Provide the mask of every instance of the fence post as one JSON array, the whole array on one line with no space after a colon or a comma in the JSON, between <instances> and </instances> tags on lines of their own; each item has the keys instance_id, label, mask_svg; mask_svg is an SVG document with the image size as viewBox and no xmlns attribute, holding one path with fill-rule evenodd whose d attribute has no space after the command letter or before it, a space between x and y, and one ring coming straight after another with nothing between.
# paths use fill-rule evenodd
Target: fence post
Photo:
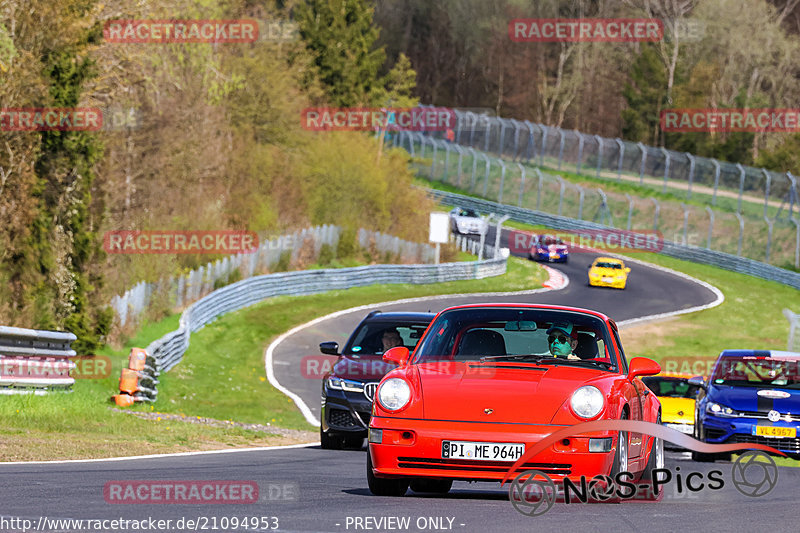
<instances>
[{"instance_id":1,"label":"fence post","mask_svg":"<svg viewBox=\"0 0 800 533\"><path fill-rule=\"evenodd\" d=\"M543 159L544 153L546 149L546 141L548 133L548 126L542 124L538 125L542 129L542 134L541 147L539 155L539 167L543 166Z\"/></svg>"},{"instance_id":2,"label":"fence post","mask_svg":"<svg viewBox=\"0 0 800 533\"><path fill-rule=\"evenodd\" d=\"M451 143L447 141L442 141L446 150L445 162L443 176L442 182L448 183L447 182L449 166L449 155L451 151Z\"/></svg>"},{"instance_id":3,"label":"fence post","mask_svg":"<svg viewBox=\"0 0 800 533\"><path fill-rule=\"evenodd\" d=\"M576 174L581 174L581 169L585 140L583 134L577 131L576 128L575 132L578 137L579 141L578 154L576 166Z\"/></svg>"},{"instance_id":4,"label":"fence post","mask_svg":"<svg viewBox=\"0 0 800 533\"><path fill-rule=\"evenodd\" d=\"M691 154L687 152L686 155L690 162L690 166L689 173L687 195L687 200L691 199L691 190L694 176L695 168L695 157Z\"/></svg>"},{"instance_id":5,"label":"fence post","mask_svg":"<svg viewBox=\"0 0 800 533\"><path fill-rule=\"evenodd\" d=\"M437 156L438 144L432 137L428 140L430 140L433 150L431 167L430 174L430 178L432 182L435 178L435 168L436 160Z\"/></svg>"},{"instance_id":6,"label":"fence post","mask_svg":"<svg viewBox=\"0 0 800 533\"><path fill-rule=\"evenodd\" d=\"M737 256L741 256L742 246L743 241L744 221L740 213L736 212L738 213L734 213L737 218L739 222L740 228L737 250Z\"/></svg>"},{"instance_id":7,"label":"fence post","mask_svg":"<svg viewBox=\"0 0 800 533\"><path fill-rule=\"evenodd\" d=\"M665 148L661 147L661 150L665 157L665 166L664 175L663 188L662 192L666 194L667 188L667 183L669 175L670 161L670 156Z\"/></svg>"},{"instance_id":8,"label":"fence post","mask_svg":"<svg viewBox=\"0 0 800 533\"><path fill-rule=\"evenodd\" d=\"M647 156L647 150L645 146L642 142L638 142L637 145L640 148L642 156L640 166L640 185L643 185L643 179L646 162Z\"/></svg>"},{"instance_id":9,"label":"fence post","mask_svg":"<svg viewBox=\"0 0 800 533\"><path fill-rule=\"evenodd\" d=\"M559 127L558 129L560 137L560 141L558 160L558 164L557 166L558 170L561 170L565 140L565 131Z\"/></svg>"},{"instance_id":10,"label":"fence post","mask_svg":"<svg viewBox=\"0 0 800 533\"><path fill-rule=\"evenodd\" d=\"M786 172L787 179L789 179L790 183L790 189L789 194L790 198L789 215L790 221L793 217L793 209L795 201L797 194L796 180L794 176L790 172Z\"/></svg>"},{"instance_id":11,"label":"fence post","mask_svg":"<svg viewBox=\"0 0 800 533\"><path fill-rule=\"evenodd\" d=\"M598 144L598 152L596 170L596 178L601 178L599 176L602 163L603 155L603 139L598 135L593 135L594 138Z\"/></svg>"},{"instance_id":12,"label":"fence post","mask_svg":"<svg viewBox=\"0 0 800 533\"><path fill-rule=\"evenodd\" d=\"M456 144L454 147L459 154L458 160L457 183L457 187L461 189L462 173L462 161L464 149L460 145Z\"/></svg>"},{"instance_id":13,"label":"fence post","mask_svg":"<svg viewBox=\"0 0 800 533\"><path fill-rule=\"evenodd\" d=\"M713 190L712 201L712 206L715 206L717 193L720 174L720 165L716 159L711 159L712 164L715 166L715 174Z\"/></svg>"},{"instance_id":14,"label":"fence post","mask_svg":"<svg viewBox=\"0 0 800 533\"><path fill-rule=\"evenodd\" d=\"M425 154L425 137L421 132L417 132L418 137L419 135L420 143L420 158L424 160Z\"/></svg>"},{"instance_id":15,"label":"fence post","mask_svg":"<svg viewBox=\"0 0 800 533\"><path fill-rule=\"evenodd\" d=\"M466 112L466 116L468 119L471 115L472 119L470 128L469 141L469 145L473 147L473 139L474 133L476 128L475 127L477 123L477 115L470 111Z\"/></svg>"},{"instance_id":16,"label":"fence post","mask_svg":"<svg viewBox=\"0 0 800 533\"><path fill-rule=\"evenodd\" d=\"M658 231L658 226L660 209L660 205L658 201L654 198L650 197L653 202L655 206L654 219L654 231Z\"/></svg>"},{"instance_id":17,"label":"fence post","mask_svg":"<svg viewBox=\"0 0 800 533\"><path fill-rule=\"evenodd\" d=\"M491 121L489 115L482 115L485 117L486 125L484 152L487 153L489 152L489 144L491 133Z\"/></svg>"},{"instance_id":18,"label":"fence post","mask_svg":"<svg viewBox=\"0 0 800 533\"><path fill-rule=\"evenodd\" d=\"M578 220L582 220L582 214L584 202L584 189L579 185L575 184L574 186L578 189L579 195L579 206L577 218Z\"/></svg>"},{"instance_id":19,"label":"fence post","mask_svg":"<svg viewBox=\"0 0 800 533\"><path fill-rule=\"evenodd\" d=\"M743 190L745 178L745 171L741 164L737 163L736 165L739 170L740 174L740 186L738 200L737 209L737 213L741 213L741 209Z\"/></svg>"},{"instance_id":20,"label":"fence post","mask_svg":"<svg viewBox=\"0 0 800 533\"><path fill-rule=\"evenodd\" d=\"M765 259L765 263L769 263L771 247L771 243L773 230L773 222L766 215L763 217L768 227L768 237L766 246Z\"/></svg>"},{"instance_id":21,"label":"fence post","mask_svg":"<svg viewBox=\"0 0 800 533\"><path fill-rule=\"evenodd\" d=\"M477 154L473 147L469 147L468 149L471 153L472 157L472 171L470 188L470 192L474 192L476 181L476 176Z\"/></svg>"},{"instance_id":22,"label":"fence post","mask_svg":"<svg viewBox=\"0 0 800 533\"><path fill-rule=\"evenodd\" d=\"M796 229L796 233L795 252L794 264L795 268L800 268L800 222L794 218L790 218L791 222L795 225Z\"/></svg>"},{"instance_id":23,"label":"fence post","mask_svg":"<svg viewBox=\"0 0 800 533\"><path fill-rule=\"evenodd\" d=\"M762 168L762 172L766 179L765 189L764 208L763 216L766 218L767 216L768 203L771 183L771 176L766 169Z\"/></svg>"},{"instance_id":24,"label":"fence post","mask_svg":"<svg viewBox=\"0 0 800 533\"><path fill-rule=\"evenodd\" d=\"M515 162L518 158L519 148L519 140L522 124L518 121L514 119L510 119L511 123L515 126L514 143L514 150L513 159Z\"/></svg>"},{"instance_id":25,"label":"fence post","mask_svg":"<svg viewBox=\"0 0 800 533\"><path fill-rule=\"evenodd\" d=\"M498 203L502 204L503 193L504 187L504 183L506 171L506 166L501 158L497 158L498 163L501 165L501 175L499 188L498 199Z\"/></svg>"},{"instance_id":26,"label":"fence post","mask_svg":"<svg viewBox=\"0 0 800 533\"><path fill-rule=\"evenodd\" d=\"M543 185L543 176L541 172L537 166L534 170L538 177L537 200L537 204L536 210L538 211L542 210L540 208L541 200Z\"/></svg>"},{"instance_id":27,"label":"fence post","mask_svg":"<svg viewBox=\"0 0 800 533\"><path fill-rule=\"evenodd\" d=\"M490 160L486 152L481 154L484 158L486 163L485 170L486 168L484 184L483 197L486 198L488 193L488 184L490 169Z\"/></svg>"},{"instance_id":28,"label":"fence post","mask_svg":"<svg viewBox=\"0 0 800 533\"><path fill-rule=\"evenodd\" d=\"M619 151L618 170L618 182L621 181L621 176L624 154L624 144L621 139L617 138L615 140L619 147L620 153Z\"/></svg>"},{"instance_id":29,"label":"fence post","mask_svg":"<svg viewBox=\"0 0 800 533\"><path fill-rule=\"evenodd\" d=\"M498 120L500 124L500 132L499 143L497 153L499 158L501 158L503 154L504 141L506 125L506 120L498 117Z\"/></svg>"},{"instance_id":30,"label":"fence post","mask_svg":"<svg viewBox=\"0 0 800 533\"><path fill-rule=\"evenodd\" d=\"M524 187L525 185L526 171L524 167L521 163L517 162L519 168L521 173L520 182L518 201L518 207L521 207L522 202L523 198Z\"/></svg>"},{"instance_id":31,"label":"fence post","mask_svg":"<svg viewBox=\"0 0 800 533\"><path fill-rule=\"evenodd\" d=\"M456 144L460 144L461 133L463 128L463 123L465 116L462 112L456 109L453 109L454 114L455 113L457 120L455 135L454 139Z\"/></svg>"},{"instance_id":32,"label":"fence post","mask_svg":"<svg viewBox=\"0 0 800 533\"><path fill-rule=\"evenodd\" d=\"M710 206L706 206L705 208L709 215L709 224L707 240L707 244L706 249L710 249L711 242L714 222L714 213Z\"/></svg>"},{"instance_id":33,"label":"fence post","mask_svg":"<svg viewBox=\"0 0 800 533\"><path fill-rule=\"evenodd\" d=\"M565 189L565 183L564 179L560 176L556 176L557 180L559 181L560 187L559 199L558 210L558 215L561 216L562 214L562 210L563 200Z\"/></svg>"},{"instance_id":34,"label":"fence post","mask_svg":"<svg viewBox=\"0 0 800 533\"><path fill-rule=\"evenodd\" d=\"M600 210L603 214L602 223L610 226L614 227L613 219L611 215L610 209L608 207L607 197L605 193L602 189L598 187L597 190L601 198L601 203ZM608 216L608 223L606 224L606 216Z\"/></svg>"},{"instance_id":35,"label":"fence post","mask_svg":"<svg viewBox=\"0 0 800 533\"><path fill-rule=\"evenodd\" d=\"M527 146L526 153L527 151L526 161L530 164L531 157L536 158L535 143L533 128L534 128L534 124L526 120L525 123L529 133Z\"/></svg>"},{"instance_id":36,"label":"fence post","mask_svg":"<svg viewBox=\"0 0 800 533\"><path fill-rule=\"evenodd\" d=\"M625 195L628 200L628 209L627 224L626 226L628 231L630 231L632 227L632 215L634 207L634 202L632 196L627 193Z\"/></svg>"}]
</instances>

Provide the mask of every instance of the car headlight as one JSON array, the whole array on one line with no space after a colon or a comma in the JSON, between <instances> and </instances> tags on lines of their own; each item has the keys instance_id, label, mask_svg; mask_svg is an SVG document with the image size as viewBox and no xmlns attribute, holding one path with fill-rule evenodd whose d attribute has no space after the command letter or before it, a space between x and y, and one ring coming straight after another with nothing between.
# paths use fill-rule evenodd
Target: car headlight
<instances>
[{"instance_id":1,"label":"car headlight","mask_svg":"<svg viewBox=\"0 0 800 533\"><path fill-rule=\"evenodd\" d=\"M390 411L396 411L404 407L410 401L411 393L410 387L404 379L398 378L390 378L381 384L377 396L379 402L382 407Z\"/></svg>"},{"instance_id":2,"label":"car headlight","mask_svg":"<svg viewBox=\"0 0 800 533\"><path fill-rule=\"evenodd\" d=\"M335 377L329 377L326 382L326 388L334 390L340 390L352 392L363 392L363 383L339 378Z\"/></svg>"},{"instance_id":3,"label":"car headlight","mask_svg":"<svg viewBox=\"0 0 800 533\"><path fill-rule=\"evenodd\" d=\"M725 417L732 417L739 416L737 411L734 410L729 407L713 402L709 402L706 406L706 412L713 415Z\"/></svg>"},{"instance_id":4,"label":"car headlight","mask_svg":"<svg viewBox=\"0 0 800 533\"><path fill-rule=\"evenodd\" d=\"M598 415L604 407L604 395L599 389L593 386L583 386L576 390L572 395L570 402L571 407L574 413L578 416L585 419L591 419Z\"/></svg>"}]
</instances>

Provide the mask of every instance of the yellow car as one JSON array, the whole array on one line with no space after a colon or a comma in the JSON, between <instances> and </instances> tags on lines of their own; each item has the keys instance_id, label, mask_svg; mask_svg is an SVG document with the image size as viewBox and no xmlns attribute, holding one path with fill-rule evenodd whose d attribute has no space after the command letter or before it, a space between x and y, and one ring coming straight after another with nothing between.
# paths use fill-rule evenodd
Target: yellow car
<instances>
[{"instance_id":1,"label":"yellow car","mask_svg":"<svg viewBox=\"0 0 800 533\"><path fill-rule=\"evenodd\" d=\"M657 396L661 403L661 424L686 434L693 435L694 423L695 399L699 390L697 386L689 384L688 379L694 376L690 374L663 372L657 375L641 378L651 391Z\"/></svg>"},{"instance_id":2,"label":"yellow car","mask_svg":"<svg viewBox=\"0 0 800 533\"><path fill-rule=\"evenodd\" d=\"M604 257L597 257L589 268L588 276L590 286L601 286L621 289L625 289L628 275L630 268L626 267L623 261L614 258Z\"/></svg>"}]
</instances>

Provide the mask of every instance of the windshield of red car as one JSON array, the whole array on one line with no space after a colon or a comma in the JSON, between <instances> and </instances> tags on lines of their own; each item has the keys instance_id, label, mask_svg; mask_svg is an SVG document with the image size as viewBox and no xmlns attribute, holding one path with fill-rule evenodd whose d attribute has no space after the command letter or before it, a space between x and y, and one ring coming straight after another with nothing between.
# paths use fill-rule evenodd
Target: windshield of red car
<instances>
[{"instance_id":1,"label":"windshield of red car","mask_svg":"<svg viewBox=\"0 0 800 533\"><path fill-rule=\"evenodd\" d=\"M603 363L605 368L617 369L617 358L614 353L609 331L602 319L588 314L564 311L508 307L488 307L484 308L458 308L440 313L414 354L414 363L421 363L446 360L451 361L478 361L486 357L536 355L552 358L547 330L555 323L567 323L573 326L577 342L573 353L582 360ZM553 331L553 337L566 337L562 331Z\"/></svg>"},{"instance_id":2,"label":"windshield of red car","mask_svg":"<svg viewBox=\"0 0 800 533\"><path fill-rule=\"evenodd\" d=\"M722 357L716 364L711 379L711 383L718 385L762 387L766 386L795 389L800 389L800 361L773 358L769 357Z\"/></svg>"}]
</instances>

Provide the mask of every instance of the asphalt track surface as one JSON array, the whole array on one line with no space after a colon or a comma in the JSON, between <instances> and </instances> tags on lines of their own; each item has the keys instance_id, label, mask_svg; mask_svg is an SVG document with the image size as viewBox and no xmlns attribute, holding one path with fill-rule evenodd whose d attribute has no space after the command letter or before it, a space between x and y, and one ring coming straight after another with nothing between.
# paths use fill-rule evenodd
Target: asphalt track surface
<instances>
[{"instance_id":1,"label":"asphalt track surface","mask_svg":"<svg viewBox=\"0 0 800 533\"><path fill-rule=\"evenodd\" d=\"M630 501L617 504L555 504L547 513L532 518L518 513L508 500L507 488L495 483L456 482L448 496L417 495L410 491L402 498L372 496L367 489L364 450L330 451L314 446L133 459L117 461L0 465L0 531L23 531L13 519L29 519L35 531L40 519L173 520L163 531L246 531L222 525L227 518L277 517L277 530L305 532L374 531L648 531L796 531L797 510L796 491L800 483L800 469L780 467L776 487L766 496L755 498L741 494L732 484L732 463L693 463L685 453L667 452L667 466L675 477L664 489L664 499L659 503ZM381 306L381 310L438 310L451 305L467 302L526 302L559 303L597 309L619 321L703 305L716 299L712 291L669 273L634 264L626 291L586 287L586 267L595 255L575 253L568 264L556 266L571 279L566 289L514 296L454 297L413 303ZM104 485L119 480L226 480L253 481L259 485L259 501L251 504L113 504L105 501ZM286 338L274 352L275 374L280 383L302 397L318 417L320 382L302 375L300 361L303 356L319 354L317 344L325 340L344 341L366 311L360 311L325 320ZM706 485L696 493L677 483L677 476L697 472L694 485L707 480L710 470L719 470L725 486L714 491ZM85 522L82 527L52 524L37 531L143 531L147 528L93 527ZM271 519L248 531L274 531L275 521ZM185 520L198 522L190 528Z\"/></svg>"}]
</instances>

